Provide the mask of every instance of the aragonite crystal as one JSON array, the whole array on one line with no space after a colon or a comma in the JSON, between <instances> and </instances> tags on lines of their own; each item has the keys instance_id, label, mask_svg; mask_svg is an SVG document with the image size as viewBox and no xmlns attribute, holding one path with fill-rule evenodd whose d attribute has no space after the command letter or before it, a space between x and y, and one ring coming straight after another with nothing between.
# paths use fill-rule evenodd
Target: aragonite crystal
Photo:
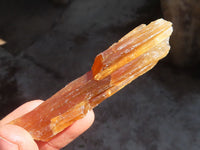
<instances>
[{"instance_id":1,"label":"aragonite crystal","mask_svg":"<svg viewBox=\"0 0 200 150\"><path fill-rule=\"evenodd\" d=\"M103 52L97 55L91 70L79 78L70 83L47 100L32 111L17 119L11 122L11 124L19 125L27 130L35 140L47 141L77 120L82 118L86 115L88 111L92 109L104 100L112 95L128 84L136 78L151 69L159 60L167 55L170 48L169 43L169 37L172 32L172 23L162 19L158 19L147 26L143 24L137 27L113 45Z\"/></svg>"}]
</instances>

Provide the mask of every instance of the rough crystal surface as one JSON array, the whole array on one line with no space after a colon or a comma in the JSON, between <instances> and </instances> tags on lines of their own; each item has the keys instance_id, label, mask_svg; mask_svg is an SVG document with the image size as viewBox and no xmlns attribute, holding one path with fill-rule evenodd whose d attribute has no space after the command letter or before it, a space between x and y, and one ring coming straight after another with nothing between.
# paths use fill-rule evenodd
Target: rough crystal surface
<instances>
[{"instance_id":1,"label":"rough crystal surface","mask_svg":"<svg viewBox=\"0 0 200 150\"><path fill-rule=\"evenodd\" d=\"M147 25L141 25L136 28L126 35L116 43L115 43L105 51L97 55L91 70L79 78L71 82L35 109L21 117L11 122L24 128L37 140L46 141L50 140L53 136L60 132L77 120L83 117L87 112L131 82L136 78L151 69L157 62L168 54L170 48L169 43L169 37L172 32L172 24L169 22L162 19L159 19Z\"/></svg>"}]
</instances>

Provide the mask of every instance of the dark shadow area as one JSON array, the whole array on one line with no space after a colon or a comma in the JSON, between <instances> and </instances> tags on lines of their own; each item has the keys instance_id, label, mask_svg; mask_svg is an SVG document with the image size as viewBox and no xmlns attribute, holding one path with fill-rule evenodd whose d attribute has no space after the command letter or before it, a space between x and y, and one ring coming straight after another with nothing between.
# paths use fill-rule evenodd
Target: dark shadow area
<instances>
[{"instance_id":1,"label":"dark shadow area","mask_svg":"<svg viewBox=\"0 0 200 150\"><path fill-rule=\"evenodd\" d=\"M7 43L4 47L8 51L13 54L15 55L19 53L25 49L44 34L50 30L57 23L57 19L60 17L61 13L64 9L60 7L57 7L51 3L47 0L42 1L38 0L32 1L21 0L17 1L13 0L3 0L1 1L0 2L0 19L1 17L0 26L0 37L6 41Z\"/></svg>"},{"instance_id":2,"label":"dark shadow area","mask_svg":"<svg viewBox=\"0 0 200 150\"><path fill-rule=\"evenodd\" d=\"M7 114L25 102L34 99L46 99L52 95L71 81L82 75L90 70L95 57L98 53L108 48L112 43L117 41L128 32L137 26L143 23L147 24L152 21L162 17L162 13L159 0L92 0L72 0L68 5L57 5L47 0L42 1L38 0L34 1L18 0L20 1L8 0L2 0L0 3L0 37L7 42L0 50L0 117L2 118ZM146 74L139 78L116 94L98 106L95 110L96 118L93 126L86 132L64 149L79 150L88 150L92 149L99 150L164 150L174 149L179 150L196 150L200 148L200 123L199 119L200 113L200 73L198 65L188 68L178 68L169 63L171 59L167 58L159 62L156 67Z\"/></svg>"}]
</instances>

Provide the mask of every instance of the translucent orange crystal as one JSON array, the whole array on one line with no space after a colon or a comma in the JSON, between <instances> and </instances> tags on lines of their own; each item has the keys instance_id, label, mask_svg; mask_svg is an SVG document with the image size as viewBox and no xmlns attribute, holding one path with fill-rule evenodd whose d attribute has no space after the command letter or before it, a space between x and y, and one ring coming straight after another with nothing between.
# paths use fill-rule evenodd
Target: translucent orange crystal
<instances>
[{"instance_id":1,"label":"translucent orange crystal","mask_svg":"<svg viewBox=\"0 0 200 150\"><path fill-rule=\"evenodd\" d=\"M70 83L47 100L32 111L17 119L11 122L11 124L19 125L27 130L35 140L47 141L77 120L80 119L86 115L88 111L92 109L104 100L118 91L139 76L151 69L159 60L167 55L170 48L169 43L169 37L172 32L172 24L169 22L162 19L158 19L147 26L143 24L137 27L113 45L103 52L96 56L94 63L91 70L79 78Z\"/></svg>"}]
</instances>

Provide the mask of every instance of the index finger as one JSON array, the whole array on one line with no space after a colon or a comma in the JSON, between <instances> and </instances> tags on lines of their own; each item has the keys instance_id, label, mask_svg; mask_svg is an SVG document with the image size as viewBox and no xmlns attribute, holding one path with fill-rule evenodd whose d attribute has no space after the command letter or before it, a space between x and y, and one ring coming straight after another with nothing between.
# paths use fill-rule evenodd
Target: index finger
<instances>
[{"instance_id":1,"label":"index finger","mask_svg":"<svg viewBox=\"0 0 200 150\"><path fill-rule=\"evenodd\" d=\"M25 114L31 111L45 101L41 100L32 100L34 101L27 102L22 105L3 118L4 119L0 120L0 125L2 125L6 124L15 119L20 117Z\"/></svg>"},{"instance_id":2,"label":"index finger","mask_svg":"<svg viewBox=\"0 0 200 150\"><path fill-rule=\"evenodd\" d=\"M37 143L40 149L41 150L57 150L62 148L71 142L75 139L90 127L94 121L94 113L92 109L91 111L89 111L85 117L75 122L70 126L55 136L54 138L47 142L43 142L39 141Z\"/></svg>"}]
</instances>

